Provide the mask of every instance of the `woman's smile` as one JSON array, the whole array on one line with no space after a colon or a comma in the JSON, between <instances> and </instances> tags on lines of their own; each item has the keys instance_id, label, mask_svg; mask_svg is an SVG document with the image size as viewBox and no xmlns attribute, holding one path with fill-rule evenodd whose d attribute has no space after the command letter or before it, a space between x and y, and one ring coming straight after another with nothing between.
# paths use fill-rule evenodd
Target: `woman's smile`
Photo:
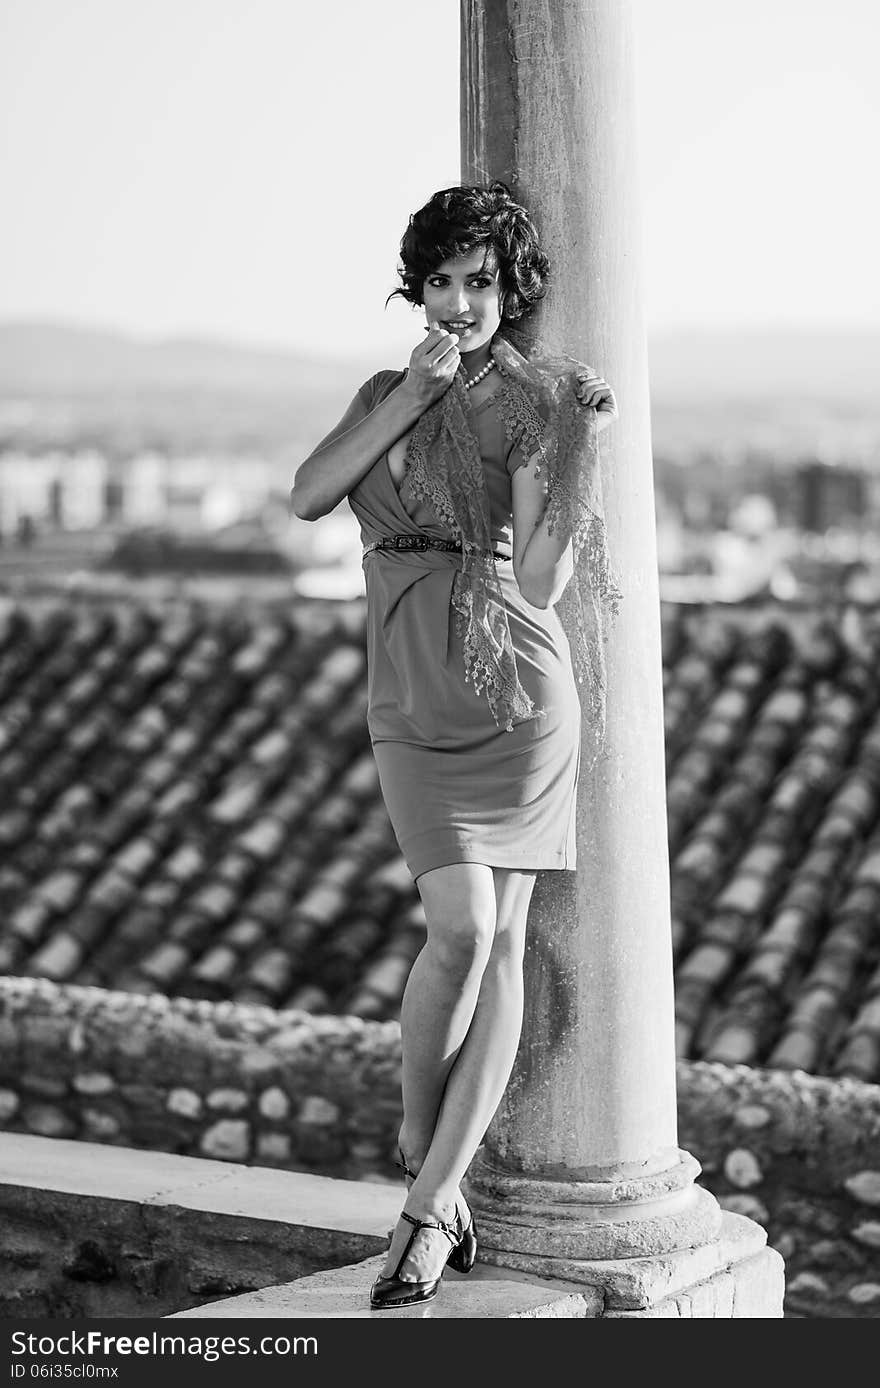
<instances>
[{"instance_id":1,"label":"woman's smile","mask_svg":"<svg viewBox=\"0 0 880 1388\"><path fill-rule=\"evenodd\" d=\"M500 324L501 310L501 289L497 258L492 248L480 246L466 255L445 260L425 277L422 294L427 322L437 322L445 330L458 336L460 352L468 354L478 352L482 347L488 352L490 343ZM471 362L480 360L471 356Z\"/></svg>"}]
</instances>

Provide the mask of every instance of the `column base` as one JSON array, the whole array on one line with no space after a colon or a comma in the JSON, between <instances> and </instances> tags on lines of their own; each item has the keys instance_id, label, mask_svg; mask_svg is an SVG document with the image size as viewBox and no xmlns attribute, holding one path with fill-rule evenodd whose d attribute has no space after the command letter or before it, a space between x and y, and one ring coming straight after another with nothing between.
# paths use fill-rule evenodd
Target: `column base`
<instances>
[{"instance_id":1,"label":"column base","mask_svg":"<svg viewBox=\"0 0 880 1388\"><path fill-rule=\"evenodd\" d=\"M484 1148L472 1163L464 1191L477 1219L483 1260L535 1272L540 1265L542 1277L571 1278L571 1269L586 1260L642 1258L696 1248L716 1240L721 1226L721 1209L711 1193L694 1184L701 1166L690 1154L677 1148L666 1168L643 1176L613 1176L598 1181L554 1180L511 1172L494 1164Z\"/></svg>"},{"instance_id":2,"label":"column base","mask_svg":"<svg viewBox=\"0 0 880 1388\"><path fill-rule=\"evenodd\" d=\"M766 1231L750 1219L723 1211L716 1236L699 1246L666 1254L605 1259L578 1259L499 1252L486 1247L481 1237L479 1259L498 1270L508 1269L540 1279L558 1279L597 1294L587 1300L595 1309L586 1313L597 1318L646 1317L740 1318L744 1317L781 1318L784 1287L784 1265L780 1254L766 1246Z\"/></svg>"}]
</instances>

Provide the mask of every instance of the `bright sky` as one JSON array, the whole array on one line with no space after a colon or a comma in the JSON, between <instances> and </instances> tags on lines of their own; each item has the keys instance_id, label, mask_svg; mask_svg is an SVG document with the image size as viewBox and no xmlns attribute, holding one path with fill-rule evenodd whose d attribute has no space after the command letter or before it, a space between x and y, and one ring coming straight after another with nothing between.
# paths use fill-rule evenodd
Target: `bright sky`
<instances>
[{"instance_id":1,"label":"bright sky","mask_svg":"<svg viewBox=\"0 0 880 1388\"><path fill-rule=\"evenodd\" d=\"M5 211L0 224L0 318L47 317L87 321L148 334L201 334L345 353L418 339L408 305L383 301L395 284L398 244L409 213L438 188L458 181L458 0L343 0L315 5L289 0L0 0L0 175ZM783 324L880 327L880 185L875 172L880 139L880 4L875 0L743 0L635 0L648 328Z\"/></svg>"}]
</instances>

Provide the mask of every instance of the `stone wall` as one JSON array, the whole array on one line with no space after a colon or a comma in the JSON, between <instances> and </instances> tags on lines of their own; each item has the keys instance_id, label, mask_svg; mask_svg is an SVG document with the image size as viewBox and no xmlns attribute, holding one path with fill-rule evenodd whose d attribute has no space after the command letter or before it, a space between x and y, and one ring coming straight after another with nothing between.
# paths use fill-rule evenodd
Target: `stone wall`
<instances>
[{"instance_id":1,"label":"stone wall","mask_svg":"<svg viewBox=\"0 0 880 1388\"><path fill-rule=\"evenodd\" d=\"M393 1145L399 1123L400 1033L398 1023L374 1023L355 1018L279 1012L263 1007L55 985L41 979L0 978L0 1126L50 1137L75 1138L352 1178L393 1178Z\"/></svg>"},{"instance_id":2,"label":"stone wall","mask_svg":"<svg viewBox=\"0 0 880 1388\"><path fill-rule=\"evenodd\" d=\"M679 1142L702 1162L702 1181L727 1209L750 1217L768 1230L768 1240L786 1261L786 1313L814 1318L880 1316L880 1087L855 1080L811 1076L802 1071L774 1071L698 1062L678 1064Z\"/></svg>"},{"instance_id":3,"label":"stone wall","mask_svg":"<svg viewBox=\"0 0 880 1388\"><path fill-rule=\"evenodd\" d=\"M9 1130L150 1149L354 1179L399 1180L394 1161L399 1120L400 1033L398 1025L232 1004L109 992L21 978L0 978L0 1125ZM787 1264L786 1314L811 1318L880 1317L880 1085L700 1062L680 1062L678 1070L680 1143L702 1162L704 1183L727 1208L758 1220Z\"/></svg>"},{"instance_id":4,"label":"stone wall","mask_svg":"<svg viewBox=\"0 0 880 1388\"><path fill-rule=\"evenodd\" d=\"M105 1145L7 1134L0 1178L0 1317L32 1320L36 1318L158 1317L269 1287L378 1255L386 1247L385 1231L396 1215L396 1200L381 1202L389 1186L370 1187L375 1229L345 1228L345 1210L339 1227L313 1226L303 1221L302 1211L326 1201L323 1178L130 1149L113 1150Z\"/></svg>"}]
</instances>

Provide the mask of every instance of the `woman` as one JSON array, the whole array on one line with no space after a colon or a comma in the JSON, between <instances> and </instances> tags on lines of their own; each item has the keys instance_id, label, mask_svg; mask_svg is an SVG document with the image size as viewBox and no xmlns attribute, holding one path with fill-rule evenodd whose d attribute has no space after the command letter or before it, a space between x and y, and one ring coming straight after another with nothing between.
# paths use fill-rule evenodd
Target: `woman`
<instances>
[{"instance_id":1,"label":"woman","mask_svg":"<svg viewBox=\"0 0 880 1388\"><path fill-rule=\"evenodd\" d=\"M605 545L595 437L618 413L612 390L598 374L568 358L524 357L513 343L520 325L546 291L549 267L527 212L497 183L439 191L411 218L401 243L401 295L424 310L427 330L404 371L381 370L362 386L337 425L298 469L291 494L294 513L310 521L330 512L345 495L361 525L367 598L368 726L388 815L424 905L428 938L410 973L401 1008L403 1120L398 1141L409 1192L370 1302L377 1309L425 1301L436 1294L446 1264L469 1272L476 1255L476 1228L459 1186L504 1092L516 1054L522 1020L522 967L527 913L537 871L575 867L575 793L579 768L581 711L569 644L555 606L565 592L579 633L577 655L600 735L604 722L603 609L617 602Z\"/></svg>"}]
</instances>

